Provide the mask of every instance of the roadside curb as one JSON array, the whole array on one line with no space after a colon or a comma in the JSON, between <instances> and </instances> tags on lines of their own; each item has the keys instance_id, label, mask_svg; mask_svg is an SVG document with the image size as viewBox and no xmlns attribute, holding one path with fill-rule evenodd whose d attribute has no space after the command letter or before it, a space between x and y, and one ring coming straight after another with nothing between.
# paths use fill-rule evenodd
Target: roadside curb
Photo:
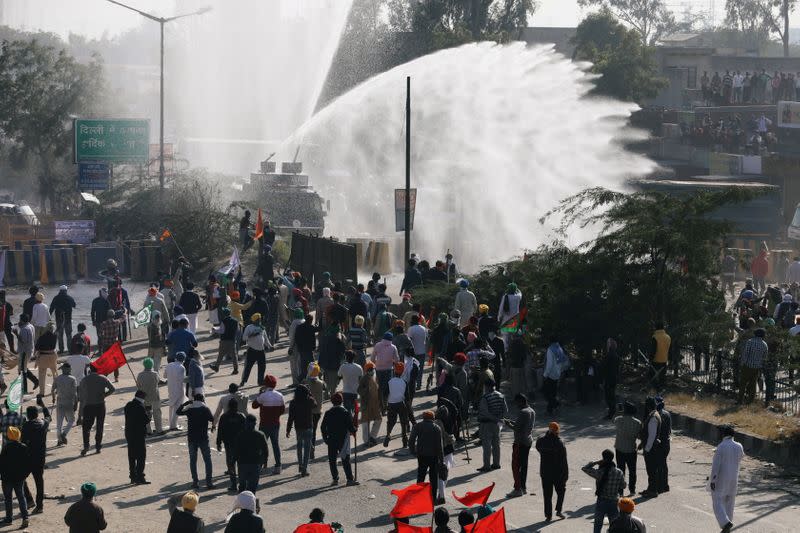
<instances>
[{"instance_id":1,"label":"roadside curb","mask_svg":"<svg viewBox=\"0 0 800 533\"><path fill-rule=\"evenodd\" d=\"M745 433L736 430L735 439L741 443L746 455L785 466L800 466L800 445L775 442ZM714 445L718 444L720 440L718 425L683 414L671 412L673 428L678 428L690 437L704 441Z\"/></svg>"}]
</instances>

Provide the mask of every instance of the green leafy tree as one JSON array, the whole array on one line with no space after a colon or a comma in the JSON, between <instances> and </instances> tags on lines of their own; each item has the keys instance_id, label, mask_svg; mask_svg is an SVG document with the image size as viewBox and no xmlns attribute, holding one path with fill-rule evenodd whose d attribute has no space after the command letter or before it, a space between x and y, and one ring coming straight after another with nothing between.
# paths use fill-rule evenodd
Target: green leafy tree
<instances>
[{"instance_id":1,"label":"green leafy tree","mask_svg":"<svg viewBox=\"0 0 800 533\"><path fill-rule=\"evenodd\" d=\"M578 4L582 7L600 7L611 12L620 20L637 32L645 46L653 45L662 37L676 31L679 27L673 14L663 0L578 0Z\"/></svg>"},{"instance_id":2,"label":"green leafy tree","mask_svg":"<svg viewBox=\"0 0 800 533\"><path fill-rule=\"evenodd\" d=\"M636 32L627 28L615 18L609 10L604 9L599 12L589 15L579 24L572 42L577 46L573 58L592 62L591 71L601 76L596 82L595 93L636 102L656 95L659 89L666 85L666 81L660 77L655 63L652 59L650 51L645 47Z\"/></svg>"},{"instance_id":3,"label":"green leafy tree","mask_svg":"<svg viewBox=\"0 0 800 533\"><path fill-rule=\"evenodd\" d=\"M791 12L796 8L797 0L726 0L726 23L731 27L760 38L773 34L777 35L782 40L784 57L789 57L789 19Z\"/></svg>"},{"instance_id":4,"label":"green leafy tree","mask_svg":"<svg viewBox=\"0 0 800 533\"><path fill-rule=\"evenodd\" d=\"M101 108L104 91L104 81L101 64L96 57L87 64L81 64L65 50L49 45L43 45L35 40L4 41L0 47L0 141L7 145L11 159L20 166L34 160L38 168L38 191L43 210L49 200L50 209L57 212L63 204L62 196L65 191L74 190L74 174L66 169L71 152L72 118L92 113Z\"/></svg>"}]
</instances>

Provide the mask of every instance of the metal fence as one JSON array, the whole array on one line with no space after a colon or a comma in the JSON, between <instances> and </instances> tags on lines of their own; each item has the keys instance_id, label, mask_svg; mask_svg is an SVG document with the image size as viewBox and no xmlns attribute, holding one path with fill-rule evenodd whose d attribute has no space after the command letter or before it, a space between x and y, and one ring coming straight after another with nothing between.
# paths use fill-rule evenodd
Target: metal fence
<instances>
[{"instance_id":1,"label":"metal fence","mask_svg":"<svg viewBox=\"0 0 800 533\"><path fill-rule=\"evenodd\" d=\"M707 388L725 394L736 395L739 390L739 358L732 352L728 350L717 350L713 353L697 351L690 349L681 349L678 364L678 376L685 380L702 385ZM781 404L783 410L794 413L800 412L800 382L792 371L778 369L775 375L774 393L769 400L769 405ZM769 383L765 381L765 377L769 380L769 375L765 376L763 372L759 374L756 392L756 400L766 405L767 401L766 394Z\"/></svg>"}]
</instances>

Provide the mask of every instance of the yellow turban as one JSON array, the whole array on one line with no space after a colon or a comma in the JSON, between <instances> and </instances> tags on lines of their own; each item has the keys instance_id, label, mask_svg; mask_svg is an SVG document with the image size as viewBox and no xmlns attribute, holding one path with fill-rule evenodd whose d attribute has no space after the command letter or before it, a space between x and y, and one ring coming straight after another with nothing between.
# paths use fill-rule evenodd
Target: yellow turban
<instances>
[{"instance_id":1,"label":"yellow turban","mask_svg":"<svg viewBox=\"0 0 800 533\"><path fill-rule=\"evenodd\" d=\"M318 377L320 373L321 370L319 365L317 364L313 364L309 371L309 376L312 377Z\"/></svg>"},{"instance_id":2,"label":"yellow turban","mask_svg":"<svg viewBox=\"0 0 800 533\"><path fill-rule=\"evenodd\" d=\"M489 312L489 306L486 304L480 304L479 306L479 310L480 314L485 314Z\"/></svg>"},{"instance_id":3,"label":"yellow turban","mask_svg":"<svg viewBox=\"0 0 800 533\"><path fill-rule=\"evenodd\" d=\"M186 510L191 511L195 510L199 502L199 497L197 493L193 491L190 491L183 495L181 502L182 507Z\"/></svg>"},{"instance_id":4,"label":"yellow turban","mask_svg":"<svg viewBox=\"0 0 800 533\"><path fill-rule=\"evenodd\" d=\"M263 316L259 313L254 313L251 317L251 322L256 323L260 322L262 317Z\"/></svg>"},{"instance_id":5,"label":"yellow turban","mask_svg":"<svg viewBox=\"0 0 800 533\"><path fill-rule=\"evenodd\" d=\"M21 433L19 429L14 426L12 426L7 429L7 438L10 440L15 441L19 441L21 437Z\"/></svg>"}]
</instances>

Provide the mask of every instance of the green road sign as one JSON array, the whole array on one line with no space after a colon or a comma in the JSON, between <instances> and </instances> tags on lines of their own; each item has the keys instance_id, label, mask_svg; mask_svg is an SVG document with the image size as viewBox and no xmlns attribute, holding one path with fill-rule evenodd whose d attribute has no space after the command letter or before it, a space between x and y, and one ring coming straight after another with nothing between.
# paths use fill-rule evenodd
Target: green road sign
<instances>
[{"instance_id":1,"label":"green road sign","mask_svg":"<svg viewBox=\"0 0 800 533\"><path fill-rule=\"evenodd\" d=\"M136 162L147 163L149 155L149 120L143 119L75 119L73 123L74 135L74 162L93 161L122 162Z\"/></svg>"}]
</instances>

